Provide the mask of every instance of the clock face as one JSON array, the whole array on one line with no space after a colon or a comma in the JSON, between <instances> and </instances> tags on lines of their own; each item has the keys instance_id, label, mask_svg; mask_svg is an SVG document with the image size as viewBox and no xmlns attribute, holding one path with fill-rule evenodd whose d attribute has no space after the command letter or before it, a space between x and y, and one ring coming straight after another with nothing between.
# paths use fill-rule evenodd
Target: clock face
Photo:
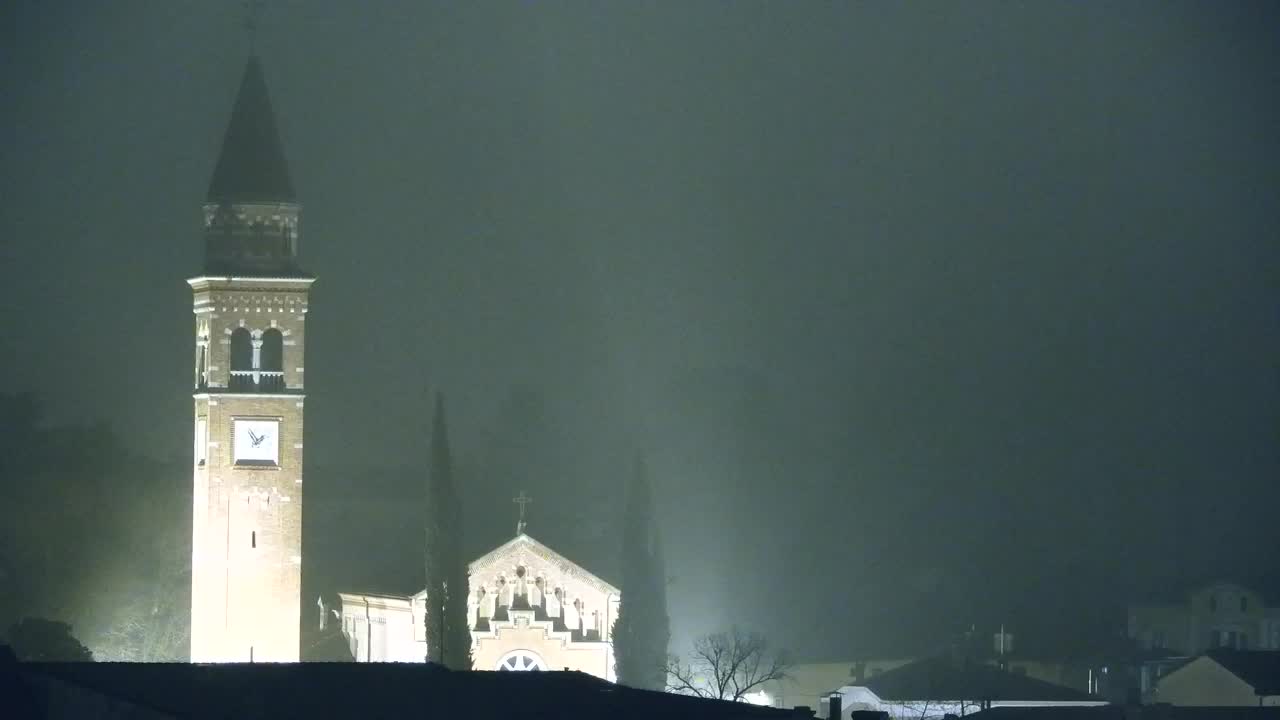
<instances>
[{"instance_id":1,"label":"clock face","mask_svg":"<svg viewBox=\"0 0 1280 720\"><path fill-rule=\"evenodd\" d=\"M279 461L279 420L243 419L234 419L234 428L233 445L236 464L247 465L277 465Z\"/></svg>"}]
</instances>

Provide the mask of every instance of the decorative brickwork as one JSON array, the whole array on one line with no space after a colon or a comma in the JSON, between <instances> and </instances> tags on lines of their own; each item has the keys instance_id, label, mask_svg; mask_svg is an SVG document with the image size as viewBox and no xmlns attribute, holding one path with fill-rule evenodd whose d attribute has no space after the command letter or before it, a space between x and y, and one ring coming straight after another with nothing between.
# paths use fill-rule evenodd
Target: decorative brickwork
<instances>
[{"instance_id":1,"label":"decorative brickwork","mask_svg":"<svg viewBox=\"0 0 1280 720\"><path fill-rule=\"evenodd\" d=\"M296 264L300 208L294 199L259 61L249 60L205 207L205 273L190 280L196 324L193 425L195 429L193 517L191 655L192 662L299 661L303 490L305 325L310 279Z\"/></svg>"},{"instance_id":2,"label":"decorative brickwork","mask_svg":"<svg viewBox=\"0 0 1280 720\"><path fill-rule=\"evenodd\" d=\"M296 342L284 348L283 384L272 392L231 392L231 344L208 345L207 387L198 388L194 396L195 427L203 429L207 445L204 465L196 464L193 523L192 661L298 661L299 649L304 406L303 356L305 332L298 316L276 317L274 325ZM279 464L274 466L236 465L233 425L235 418L259 418L279 420ZM296 306L305 307L308 284L295 283L290 287L245 287L242 280L199 278L191 281L198 310L211 294L232 289L265 301L288 295ZM241 325L256 332L272 326L244 311L196 315L214 337Z\"/></svg>"}]
</instances>

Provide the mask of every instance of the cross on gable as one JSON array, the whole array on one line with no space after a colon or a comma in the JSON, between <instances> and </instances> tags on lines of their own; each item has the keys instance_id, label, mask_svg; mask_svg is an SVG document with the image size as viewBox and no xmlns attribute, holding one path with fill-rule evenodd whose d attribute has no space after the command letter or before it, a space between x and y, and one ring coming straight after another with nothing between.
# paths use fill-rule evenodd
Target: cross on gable
<instances>
[{"instance_id":1,"label":"cross on gable","mask_svg":"<svg viewBox=\"0 0 1280 720\"><path fill-rule=\"evenodd\" d=\"M522 489L519 494L512 501L519 505L519 517L517 527L517 535L522 534L526 525L525 518L526 505L533 502L532 498L528 497Z\"/></svg>"}]
</instances>

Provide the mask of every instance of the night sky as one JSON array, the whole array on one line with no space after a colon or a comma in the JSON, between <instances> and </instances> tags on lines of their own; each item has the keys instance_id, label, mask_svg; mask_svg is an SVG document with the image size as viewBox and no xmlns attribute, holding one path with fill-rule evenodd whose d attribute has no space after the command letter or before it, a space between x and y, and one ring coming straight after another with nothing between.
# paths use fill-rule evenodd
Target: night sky
<instances>
[{"instance_id":1,"label":"night sky","mask_svg":"<svg viewBox=\"0 0 1280 720\"><path fill-rule=\"evenodd\" d=\"M256 37L302 210L301 264L316 275L306 341L309 498L398 501L422 488L431 391L446 393L470 547L477 555L511 536L517 490L532 494L530 533L615 581L621 490L636 452L648 458L668 561L674 651L692 636L731 623L760 630L804 660L913 651L969 626L1007 622L1030 640L1123 626L1123 602L1158 589L1220 576L1280 589L1280 367L1280 7L1267 3L307 2L265 6ZM139 452L174 461L189 456L193 325L187 279L201 270L200 211L248 49L240 2L16 2L0 14L0 390L40 392L51 423L107 421ZM329 578L355 578L362 557L400 558L420 574L420 549L379 547L378 533L349 524L325 530L325 547L369 541L363 553L321 561Z\"/></svg>"}]
</instances>

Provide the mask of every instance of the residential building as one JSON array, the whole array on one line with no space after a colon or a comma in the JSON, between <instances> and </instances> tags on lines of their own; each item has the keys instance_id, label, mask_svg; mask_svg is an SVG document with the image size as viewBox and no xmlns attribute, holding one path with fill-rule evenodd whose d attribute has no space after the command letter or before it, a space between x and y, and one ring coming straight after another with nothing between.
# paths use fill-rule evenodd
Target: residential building
<instances>
[{"instance_id":1,"label":"residential building","mask_svg":"<svg viewBox=\"0 0 1280 720\"><path fill-rule=\"evenodd\" d=\"M1192 657L1216 648L1280 650L1280 607L1268 606L1260 592L1232 582L1218 581L1158 602L1131 605L1128 612L1128 635L1141 649L1162 651L1171 656Z\"/></svg>"},{"instance_id":2,"label":"residential building","mask_svg":"<svg viewBox=\"0 0 1280 720\"><path fill-rule=\"evenodd\" d=\"M841 699L842 719L857 711L884 711L897 720L934 720L949 715L965 715L987 708L1005 706L1085 706L1104 705L1105 701L1077 690L1012 673L984 662L946 655L919 660L879 674L856 685L846 685L836 690ZM829 711L828 700L820 701L818 714L825 717Z\"/></svg>"},{"instance_id":3,"label":"residential building","mask_svg":"<svg viewBox=\"0 0 1280 720\"><path fill-rule=\"evenodd\" d=\"M821 699L829 695L833 689L852 684L858 684L866 679L909 663L913 658L892 659L865 659L840 662L802 663L790 666L784 678L766 683L763 689L771 704L777 707L807 706L813 708L819 707Z\"/></svg>"}]
</instances>

